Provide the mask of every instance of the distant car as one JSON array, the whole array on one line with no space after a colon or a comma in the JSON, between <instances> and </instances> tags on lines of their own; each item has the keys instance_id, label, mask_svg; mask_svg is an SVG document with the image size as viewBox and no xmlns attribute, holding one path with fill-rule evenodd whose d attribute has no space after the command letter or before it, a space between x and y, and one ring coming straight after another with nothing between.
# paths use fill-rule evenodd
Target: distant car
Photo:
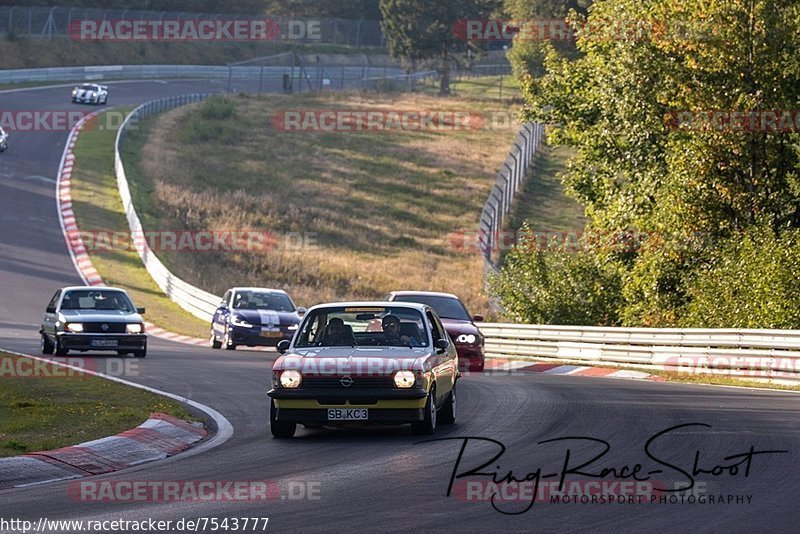
<instances>
[{"instance_id":1,"label":"distant car","mask_svg":"<svg viewBox=\"0 0 800 534\"><path fill-rule=\"evenodd\" d=\"M270 288L238 287L229 290L225 293L212 319L210 341L212 347L233 350L238 346L276 346L282 339L290 340L297 330L305 308L297 308L288 294L284 291Z\"/></svg>"},{"instance_id":2,"label":"distant car","mask_svg":"<svg viewBox=\"0 0 800 534\"><path fill-rule=\"evenodd\" d=\"M9 139L8 133L3 130L4 129L0 127L0 152L2 152L8 149L8 137Z\"/></svg>"},{"instance_id":3,"label":"distant car","mask_svg":"<svg viewBox=\"0 0 800 534\"><path fill-rule=\"evenodd\" d=\"M470 316L465 306L456 295L445 293L418 291L394 291L387 296L387 301L416 302L425 304L436 310L445 328L455 344L459 357L459 361L463 368L472 371L483 371L485 362L484 345L484 337L474 322L483 321L483 317L478 315Z\"/></svg>"},{"instance_id":4,"label":"distant car","mask_svg":"<svg viewBox=\"0 0 800 534\"><path fill-rule=\"evenodd\" d=\"M119 355L130 354L142 358L146 356L147 344L147 337L141 315L146 310L134 306L125 290L111 287L98 287L76 286L59 289L53 296L47 306L40 329L42 353L64 356L70 351L116 351Z\"/></svg>"},{"instance_id":5,"label":"distant car","mask_svg":"<svg viewBox=\"0 0 800 534\"><path fill-rule=\"evenodd\" d=\"M72 103L82 103L99 105L100 104L107 104L108 98L108 87L106 86L95 84L84 84L75 87L72 91Z\"/></svg>"},{"instance_id":6,"label":"distant car","mask_svg":"<svg viewBox=\"0 0 800 534\"><path fill-rule=\"evenodd\" d=\"M411 423L414 434L433 434L438 423L454 423L456 415L456 382L459 376L457 353L434 310L424 304L392 302L351 302L318 305L309 309L293 341L280 341L277 348L282 355L273 365L270 411L271 434L276 438L291 438L295 433L297 424L313 427L361 424L395 425ZM383 330L376 332L369 328L377 319Z\"/></svg>"}]
</instances>

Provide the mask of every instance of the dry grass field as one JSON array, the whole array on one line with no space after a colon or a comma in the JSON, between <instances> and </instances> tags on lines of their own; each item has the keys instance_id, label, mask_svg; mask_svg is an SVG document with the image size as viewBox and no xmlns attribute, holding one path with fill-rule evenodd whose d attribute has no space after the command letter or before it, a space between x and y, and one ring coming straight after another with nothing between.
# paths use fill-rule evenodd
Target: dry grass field
<instances>
[{"instance_id":1,"label":"dry grass field","mask_svg":"<svg viewBox=\"0 0 800 534\"><path fill-rule=\"evenodd\" d=\"M420 94L366 95L359 93L235 97L178 109L141 124L137 133L129 138L124 154L136 206L147 230L253 230L269 232L278 238L274 250L245 252L163 253L158 255L177 275L207 290L221 294L228 286L253 285L285 288L301 306L338 299L380 298L393 289L420 289L450 291L460 295L475 313L486 312L481 256L463 252L452 246L452 233L476 230L479 214L519 126L515 123L499 129L483 128L454 131L316 132L281 132L273 126L273 113L289 110L344 110L509 112L498 103L468 96L445 99ZM306 237L305 246L295 246L298 234Z\"/></svg>"}]
</instances>

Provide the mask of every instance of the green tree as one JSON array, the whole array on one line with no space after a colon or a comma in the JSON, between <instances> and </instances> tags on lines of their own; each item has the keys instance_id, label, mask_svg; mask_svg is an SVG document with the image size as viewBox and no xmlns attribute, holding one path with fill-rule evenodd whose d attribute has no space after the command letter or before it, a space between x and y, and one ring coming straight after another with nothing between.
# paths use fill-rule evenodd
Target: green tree
<instances>
[{"instance_id":1,"label":"green tree","mask_svg":"<svg viewBox=\"0 0 800 534\"><path fill-rule=\"evenodd\" d=\"M504 0L504 8L506 15L519 24L536 24L540 21L566 20L571 11L582 15L586 14L593 0ZM512 47L508 53L509 60L514 68L515 74L519 77L526 75L540 75L543 67L545 52L542 46L544 40L526 38L524 32L515 38ZM574 55L576 51L574 43L570 40L551 43L556 50L566 55Z\"/></svg>"},{"instance_id":2,"label":"green tree","mask_svg":"<svg viewBox=\"0 0 800 534\"><path fill-rule=\"evenodd\" d=\"M621 279L615 262L584 251L573 253L561 247L539 248L527 225L522 228L520 241L505 257L503 267L499 274L490 279L490 291L500 298L506 315L514 321L526 323L576 325L590 324L611 326L619 324L619 309L622 303Z\"/></svg>"},{"instance_id":3,"label":"green tree","mask_svg":"<svg viewBox=\"0 0 800 534\"><path fill-rule=\"evenodd\" d=\"M779 238L771 228L754 228L734 234L713 253L710 261L696 270L687 282L687 293L690 298L685 317L681 321L684 326L711 328L759 328L800 329L800 279L797 275L800 270L800 231L795 230L785 231Z\"/></svg>"},{"instance_id":4,"label":"green tree","mask_svg":"<svg viewBox=\"0 0 800 534\"><path fill-rule=\"evenodd\" d=\"M450 74L453 62L458 60L458 54L477 46L458 37L454 31L456 23L462 20L478 20L487 18L500 6L499 0L452 0L444 2L425 0L380 0L380 7L383 19L383 26L390 54L411 66L422 60L432 60L436 62L441 75L440 95L448 95L450 91Z\"/></svg>"},{"instance_id":5,"label":"green tree","mask_svg":"<svg viewBox=\"0 0 800 534\"><path fill-rule=\"evenodd\" d=\"M597 0L585 20L578 16L580 58L566 58L546 43L546 73L543 77L523 76L523 88L527 101L524 117L553 124L549 141L576 147L579 153L563 179L569 192L587 207L591 228L605 232L633 229L655 237L623 260L625 305L621 315L626 324L678 325L693 297L686 285L693 272L707 264L716 245L753 226L769 226L777 236L788 229L800 228L799 138L797 132L772 131L708 123L709 112L723 110L742 112L798 109L800 80L800 4L793 0L730 0L722 3L699 0Z\"/></svg>"}]
</instances>

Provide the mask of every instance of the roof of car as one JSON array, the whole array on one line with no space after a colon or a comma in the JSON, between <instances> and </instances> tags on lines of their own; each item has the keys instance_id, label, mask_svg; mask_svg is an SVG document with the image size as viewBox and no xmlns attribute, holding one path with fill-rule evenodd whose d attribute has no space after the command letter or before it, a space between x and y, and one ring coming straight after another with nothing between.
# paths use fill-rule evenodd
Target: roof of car
<instances>
[{"instance_id":1,"label":"roof of car","mask_svg":"<svg viewBox=\"0 0 800 534\"><path fill-rule=\"evenodd\" d=\"M394 296L411 296L415 295L439 297L452 298L460 301L459 297L453 294L441 292L421 291L416 291L405 290L401 291L392 291L390 294Z\"/></svg>"},{"instance_id":2,"label":"roof of car","mask_svg":"<svg viewBox=\"0 0 800 534\"><path fill-rule=\"evenodd\" d=\"M277 293L288 294L283 290L263 287L234 287L229 289L231 291L249 291L272 292Z\"/></svg>"},{"instance_id":3,"label":"roof of car","mask_svg":"<svg viewBox=\"0 0 800 534\"><path fill-rule=\"evenodd\" d=\"M125 289L115 287L107 286L68 286L60 289L65 292L75 290L95 290L114 291L118 291L127 293Z\"/></svg>"},{"instance_id":4,"label":"roof of car","mask_svg":"<svg viewBox=\"0 0 800 534\"><path fill-rule=\"evenodd\" d=\"M373 301L348 301L344 302L338 302L318 304L309 309L309 312L319 308L332 307L349 307L358 308L379 307L396 308L401 307L423 311L429 308L428 306L423 304L410 302Z\"/></svg>"}]
</instances>

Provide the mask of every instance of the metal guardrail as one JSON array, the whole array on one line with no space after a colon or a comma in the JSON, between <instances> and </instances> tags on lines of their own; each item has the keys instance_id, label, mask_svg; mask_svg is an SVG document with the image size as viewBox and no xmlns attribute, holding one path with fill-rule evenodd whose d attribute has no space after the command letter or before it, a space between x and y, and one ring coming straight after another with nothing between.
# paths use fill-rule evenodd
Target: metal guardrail
<instances>
[{"instance_id":1,"label":"metal guardrail","mask_svg":"<svg viewBox=\"0 0 800 534\"><path fill-rule=\"evenodd\" d=\"M191 65L105 65L98 66L64 67L36 69L16 69L0 70L0 83L97 81L108 80L198 78L221 79L249 79L254 80L265 79L280 79L286 74L294 75L299 68L288 65L258 66L213 66ZM343 85L356 85L362 78L384 74L394 75L403 71L398 68L351 66L338 66L334 68L327 68L331 78L338 82L341 78L353 83ZM312 80L312 88L319 84L315 80L322 79L326 73L325 65L305 67Z\"/></svg>"},{"instance_id":2,"label":"metal guardrail","mask_svg":"<svg viewBox=\"0 0 800 534\"><path fill-rule=\"evenodd\" d=\"M487 273L497 271L496 261L498 249L498 238L502 230L505 217L511 208L512 203L526 176L531 162L541 145L544 135L544 128L543 124L525 123L513 143L510 151L499 172L498 177L483 208L480 218L478 239L481 252L484 258L485 269Z\"/></svg>"},{"instance_id":3,"label":"metal guardrail","mask_svg":"<svg viewBox=\"0 0 800 534\"><path fill-rule=\"evenodd\" d=\"M647 368L689 372L705 372L743 377L800 380L800 331L790 330L684 329L670 329L526 325L489 323L480 325L481 332L486 336L485 348L487 357L549 360L597 365L624 365Z\"/></svg>"},{"instance_id":4,"label":"metal guardrail","mask_svg":"<svg viewBox=\"0 0 800 534\"><path fill-rule=\"evenodd\" d=\"M134 240L136 248L146 269L161 290L182 308L200 319L210 322L221 297L207 292L190 284L171 273L150 248L146 240ZM115 170L118 187L125 213L132 235L143 235L143 228L132 201L130 190L120 152L121 144L124 140L128 130L134 122L155 114L188 104L205 100L210 94L190 94L151 101L139 106L130 113L118 131L115 143Z\"/></svg>"}]
</instances>

